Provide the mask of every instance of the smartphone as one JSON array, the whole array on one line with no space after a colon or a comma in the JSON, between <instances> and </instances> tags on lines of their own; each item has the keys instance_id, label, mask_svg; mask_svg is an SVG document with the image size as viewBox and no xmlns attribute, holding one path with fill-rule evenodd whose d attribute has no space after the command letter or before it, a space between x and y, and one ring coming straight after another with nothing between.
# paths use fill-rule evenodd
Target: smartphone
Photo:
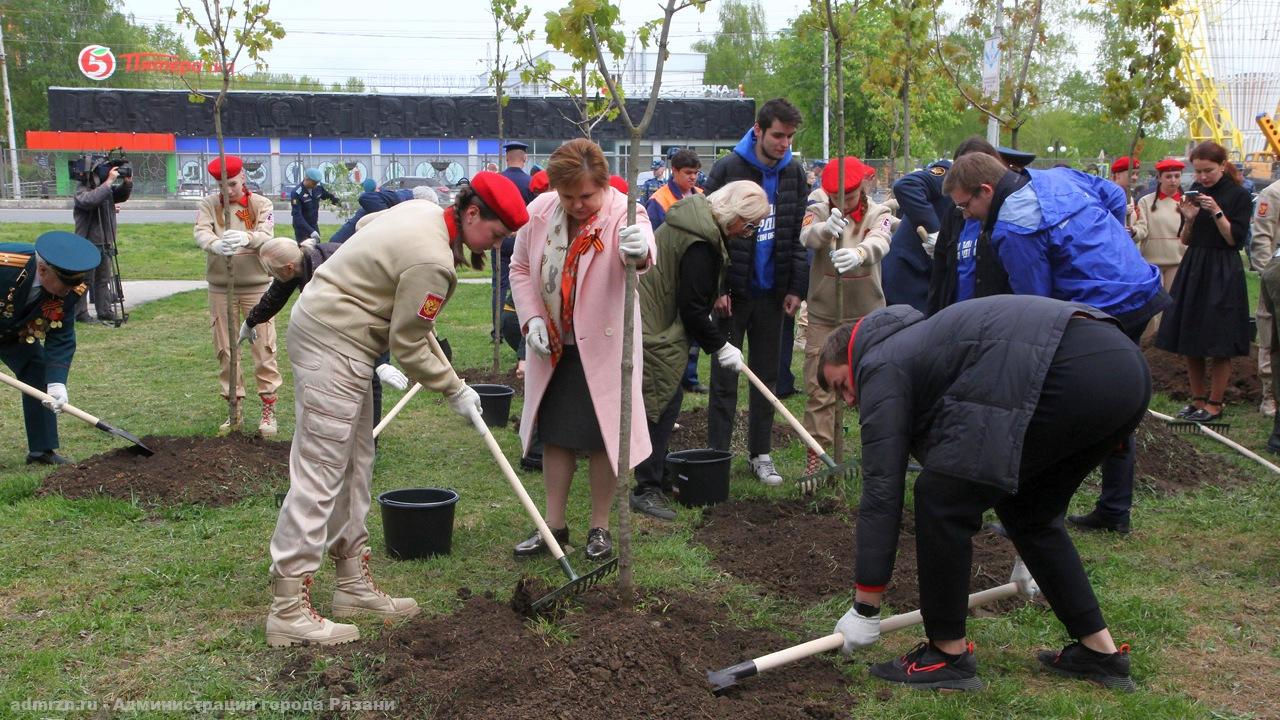
<instances>
[{"instance_id":1,"label":"smartphone","mask_svg":"<svg viewBox=\"0 0 1280 720\"><path fill-rule=\"evenodd\" d=\"M1197 202L1201 194L1200 191L1193 190L1189 190L1183 193L1184 201L1191 202Z\"/></svg>"}]
</instances>

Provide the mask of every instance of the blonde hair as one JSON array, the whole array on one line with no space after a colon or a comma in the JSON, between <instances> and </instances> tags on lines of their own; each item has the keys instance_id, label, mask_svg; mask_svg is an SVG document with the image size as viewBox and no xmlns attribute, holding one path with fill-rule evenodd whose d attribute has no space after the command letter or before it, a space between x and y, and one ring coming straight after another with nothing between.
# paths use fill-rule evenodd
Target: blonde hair
<instances>
[{"instance_id":1,"label":"blonde hair","mask_svg":"<svg viewBox=\"0 0 1280 720\"><path fill-rule=\"evenodd\" d=\"M298 243L291 238L275 237L263 244L258 251L259 260L264 270L275 279L280 279L279 275L286 264L294 264L296 272L302 259L302 250Z\"/></svg>"},{"instance_id":2,"label":"blonde hair","mask_svg":"<svg viewBox=\"0 0 1280 720\"><path fill-rule=\"evenodd\" d=\"M770 206L767 196L761 186L751 181L741 180L728 183L707 196L713 216L721 231L727 233L728 226L738 219L751 223L758 223L770 214Z\"/></svg>"}]
</instances>

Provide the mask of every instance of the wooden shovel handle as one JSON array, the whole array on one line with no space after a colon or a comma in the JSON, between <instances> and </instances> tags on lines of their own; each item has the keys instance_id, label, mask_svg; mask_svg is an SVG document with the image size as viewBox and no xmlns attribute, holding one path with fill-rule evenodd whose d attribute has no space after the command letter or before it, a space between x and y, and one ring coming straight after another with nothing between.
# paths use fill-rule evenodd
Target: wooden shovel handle
<instances>
[{"instance_id":1,"label":"wooden shovel handle","mask_svg":"<svg viewBox=\"0 0 1280 720\"><path fill-rule=\"evenodd\" d=\"M479 430L491 454L502 470L504 475L515 492L526 512L533 520L543 540L551 551L554 558L559 561L565 554L518 477L513 468L487 426L482 426Z\"/></svg>"},{"instance_id":2,"label":"wooden shovel handle","mask_svg":"<svg viewBox=\"0 0 1280 720\"><path fill-rule=\"evenodd\" d=\"M794 416L790 412L782 402L777 398L749 367L744 364L742 368L742 372L752 384L773 406L788 422L809 448L819 455L825 454L825 450L821 446Z\"/></svg>"},{"instance_id":3,"label":"wooden shovel handle","mask_svg":"<svg viewBox=\"0 0 1280 720\"><path fill-rule=\"evenodd\" d=\"M42 402L53 402L53 398L45 392L40 390L4 373L0 373L0 381L5 383ZM62 406L62 412L81 420L95 427L99 425L100 419L68 403Z\"/></svg>"},{"instance_id":4,"label":"wooden shovel handle","mask_svg":"<svg viewBox=\"0 0 1280 720\"><path fill-rule=\"evenodd\" d=\"M421 383L415 382L413 386L409 389L395 405L381 420L377 426L373 429L373 437L376 439L385 428L399 413L416 394L421 391L422 387Z\"/></svg>"}]
</instances>

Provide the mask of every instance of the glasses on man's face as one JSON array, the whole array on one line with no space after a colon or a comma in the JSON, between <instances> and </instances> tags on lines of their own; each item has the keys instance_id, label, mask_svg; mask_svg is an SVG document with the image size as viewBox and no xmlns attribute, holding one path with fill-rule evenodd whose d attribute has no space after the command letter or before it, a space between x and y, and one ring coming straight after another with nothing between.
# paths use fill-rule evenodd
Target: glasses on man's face
<instances>
[{"instance_id":1,"label":"glasses on man's face","mask_svg":"<svg viewBox=\"0 0 1280 720\"><path fill-rule=\"evenodd\" d=\"M954 206L963 211L967 211L968 207L974 199L978 197L981 193L981 188L976 192L971 194L968 199L962 202L956 202Z\"/></svg>"}]
</instances>

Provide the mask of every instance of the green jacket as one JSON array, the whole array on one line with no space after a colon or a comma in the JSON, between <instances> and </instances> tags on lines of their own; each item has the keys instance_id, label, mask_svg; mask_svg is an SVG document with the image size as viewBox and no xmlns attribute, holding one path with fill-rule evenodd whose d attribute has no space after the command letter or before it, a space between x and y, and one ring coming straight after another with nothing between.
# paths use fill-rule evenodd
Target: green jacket
<instances>
[{"instance_id":1,"label":"green jacket","mask_svg":"<svg viewBox=\"0 0 1280 720\"><path fill-rule=\"evenodd\" d=\"M643 394L647 417L653 422L676 391L687 364L689 343L676 303L677 288L680 284L679 270L684 253L695 243L706 242L719 250L721 275L726 264L727 254L720 230L712 215L709 202L703 194L685 196L668 210L664 224L654 233L658 253L656 262L640 279L639 291L644 352ZM721 286L721 278L717 278L717 287Z\"/></svg>"}]
</instances>

